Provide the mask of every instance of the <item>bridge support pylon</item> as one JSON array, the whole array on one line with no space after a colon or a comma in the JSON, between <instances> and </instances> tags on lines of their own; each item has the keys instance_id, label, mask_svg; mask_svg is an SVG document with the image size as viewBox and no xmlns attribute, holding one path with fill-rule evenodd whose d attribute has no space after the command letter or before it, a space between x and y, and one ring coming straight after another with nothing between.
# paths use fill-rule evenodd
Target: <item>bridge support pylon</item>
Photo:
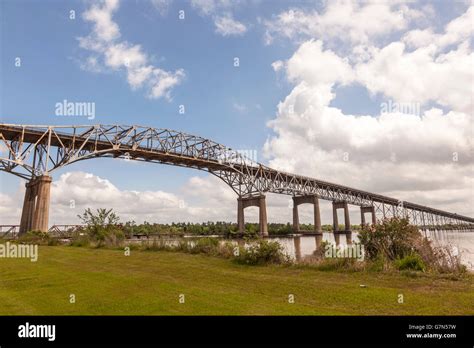
<instances>
[{"instance_id":1,"label":"bridge support pylon","mask_svg":"<svg viewBox=\"0 0 474 348\"><path fill-rule=\"evenodd\" d=\"M374 226L376 223L376 218L375 211L375 207L371 206L362 206L360 207L361 217L361 228L362 226L363 228L366 223L365 216L366 213L370 213L371 215L371 222Z\"/></svg>"},{"instance_id":2,"label":"bridge support pylon","mask_svg":"<svg viewBox=\"0 0 474 348\"><path fill-rule=\"evenodd\" d=\"M301 248L301 238L300 236L296 236L293 238L294 242L295 256L296 261L301 261L302 257Z\"/></svg>"},{"instance_id":3,"label":"bridge support pylon","mask_svg":"<svg viewBox=\"0 0 474 348\"><path fill-rule=\"evenodd\" d=\"M239 233L242 234L245 232L245 228L244 209L251 206L255 206L259 208L259 232L261 237L267 237L268 235L267 215L266 210L266 199L264 195L259 196L247 197L238 197L238 225Z\"/></svg>"},{"instance_id":4,"label":"bridge support pylon","mask_svg":"<svg viewBox=\"0 0 474 348\"><path fill-rule=\"evenodd\" d=\"M348 203L346 202L333 202L333 227L334 233L351 233L351 228L349 216ZM344 213L345 231L339 231L339 226L337 213L337 209L344 209Z\"/></svg>"},{"instance_id":5,"label":"bridge support pylon","mask_svg":"<svg viewBox=\"0 0 474 348\"><path fill-rule=\"evenodd\" d=\"M37 231L48 232L50 196L50 190L52 179L49 175L42 175L32 179L25 185L26 187L25 195L22 212L20 224L19 234L23 234L29 231Z\"/></svg>"},{"instance_id":6,"label":"bridge support pylon","mask_svg":"<svg viewBox=\"0 0 474 348\"><path fill-rule=\"evenodd\" d=\"M299 222L298 205L308 203L313 204L314 212L314 234L322 234L321 220L319 204L319 200L317 195L308 195L304 196L293 196L293 231L298 234L300 225Z\"/></svg>"}]
</instances>

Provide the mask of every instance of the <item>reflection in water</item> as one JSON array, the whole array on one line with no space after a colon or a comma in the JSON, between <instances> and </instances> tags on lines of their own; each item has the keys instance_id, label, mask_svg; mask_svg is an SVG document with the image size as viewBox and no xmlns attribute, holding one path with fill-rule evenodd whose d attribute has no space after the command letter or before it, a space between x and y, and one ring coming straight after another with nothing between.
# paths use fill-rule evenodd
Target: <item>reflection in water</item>
<instances>
[{"instance_id":1,"label":"reflection in water","mask_svg":"<svg viewBox=\"0 0 474 348\"><path fill-rule=\"evenodd\" d=\"M434 231L430 231L424 232L425 236L432 241L434 246L444 246L448 245L453 247L461 256L461 260L469 269L474 271L474 230L464 231Z\"/></svg>"},{"instance_id":2,"label":"reflection in water","mask_svg":"<svg viewBox=\"0 0 474 348\"><path fill-rule=\"evenodd\" d=\"M339 246L340 244L340 234L338 233L336 233L332 236L334 236L336 246Z\"/></svg>"},{"instance_id":3,"label":"reflection in water","mask_svg":"<svg viewBox=\"0 0 474 348\"><path fill-rule=\"evenodd\" d=\"M326 232L322 235L310 236L284 237L269 238L272 240L278 241L283 247L285 251L289 256L299 260L305 257L313 254L315 250L321 246L322 241L326 241L339 246L351 245L353 243L358 241L358 235L356 232L345 234L345 238L341 238L341 234L335 234ZM432 241L434 246L441 246L452 245L461 255L461 260L470 270L474 270L474 231L430 231L422 233Z\"/></svg>"},{"instance_id":4,"label":"reflection in water","mask_svg":"<svg viewBox=\"0 0 474 348\"><path fill-rule=\"evenodd\" d=\"M322 241L323 239L323 235L321 234L315 236L316 250L320 248L321 246Z\"/></svg>"},{"instance_id":5,"label":"reflection in water","mask_svg":"<svg viewBox=\"0 0 474 348\"><path fill-rule=\"evenodd\" d=\"M346 233L346 244L348 245L352 245L352 233Z\"/></svg>"},{"instance_id":6,"label":"reflection in water","mask_svg":"<svg viewBox=\"0 0 474 348\"><path fill-rule=\"evenodd\" d=\"M302 235L291 237L270 237L269 240L277 241L281 244L284 250L289 256L299 261L306 256L313 255L314 251L321 247L322 241L328 242L334 245L343 247L359 241L357 232L336 234L325 232L321 235L306 236ZM474 230L468 231L424 231L423 234L432 241L434 246L452 246L461 256L461 260L470 270L474 271ZM232 241L240 246L244 246L246 242L242 239ZM171 245L177 245L178 241L169 238L168 243ZM345 234L345 238L341 238L341 234ZM135 242L142 242L138 240Z\"/></svg>"},{"instance_id":7,"label":"reflection in water","mask_svg":"<svg viewBox=\"0 0 474 348\"><path fill-rule=\"evenodd\" d=\"M295 255L294 255L296 260L299 261L301 261L301 238L300 236L296 236L292 239L294 239L294 245Z\"/></svg>"},{"instance_id":8,"label":"reflection in water","mask_svg":"<svg viewBox=\"0 0 474 348\"><path fill-rule=\"evenodd\" d=\"M352 233L350 232L348 233L340 233L330 234L333 236L335 245L338 246L342 245L341 244L341 235L344 235L345 237L345 244L343 245L351 245L352 243ZM324 239L329 241L331 241L328 239Z\"/></svg>"}]
</instances>

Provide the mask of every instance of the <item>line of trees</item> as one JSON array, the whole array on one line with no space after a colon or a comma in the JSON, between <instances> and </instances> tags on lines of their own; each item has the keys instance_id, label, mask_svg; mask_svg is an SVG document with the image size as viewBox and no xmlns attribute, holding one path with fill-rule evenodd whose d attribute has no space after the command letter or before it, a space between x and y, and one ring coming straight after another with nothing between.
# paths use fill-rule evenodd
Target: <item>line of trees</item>
<instances>
[{"instance_id":1,"label":"line of trees","mask_svg":"<svg viewBox=\"0 0 474 348\"><path fill-rule=\"evenodd\" d=\"M214 222L210 221L201 223L178 223L162 224L145 222L141 224L137 224L133 221L129 221L122 225L119 224L127 236L138 235L168 234L177 235L220 235L229 237L238 234L238 227L236 223L220 221ZM270 235L288 235L294 233L292 224L288 223L268 223L268 231ZM252 235L256 235L259 231L259 227L258 223L245 223L245 234ZM314 226L309 224L300 224L300 231L314 231ZM332 232L334 226L330 225L323 225L322 228L324 232ZM355 224L352 229L357 230L361 227ZM340 230L344 230L344 226L340 225Z\"/></svg>"},{"instance_id":2,"label":"line of trees","mask_svg":"<svg viewBox=\"0 0 474 348\"><path fill-rule=\"evenodd\" d=\"M207 236L212 235L218 235L227 237L231 237L239 234L237 223L219 221L215 222L210 221L201 223L177 223L163 224L146 222L138 224L134 221L130 221L123 223L120 222L120 218L114 213L112 209L107 210L102 208L94 212L87 208L83 214L78 216L85 225L90 226L95 226L94 230L98 235L105 228L112 228L118 230L127 238L134 236L167 235L203 235ZM292 224L288 223L268 223L268 231L270 235L288 235L294 233ZM245 234L250 236L257 235L259 231L259 227L258 223L245 223ZM311 224L300 224L300 231L313 231L315 227ZM323 225L322 228L324 232L332 232L333 225ZM361 226L353 224L352 229L357 231ZM345 225L340 225L338 229L343 230Z\"/></svg>"}]
</instances>

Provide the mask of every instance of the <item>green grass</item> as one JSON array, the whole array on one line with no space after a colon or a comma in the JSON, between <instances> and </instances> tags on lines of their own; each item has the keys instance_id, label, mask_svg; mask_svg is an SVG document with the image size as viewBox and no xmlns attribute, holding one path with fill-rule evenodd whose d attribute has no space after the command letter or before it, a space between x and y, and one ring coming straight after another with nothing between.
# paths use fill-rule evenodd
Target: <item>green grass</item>
<instances>
[{"instance_id":1,"label":"green grass","mask_svg":"<svg viewBox=\"0 0 474 348\"><path fill-rule=\"evenodd\" d=\"M0 315L229 315L423 315L474 315L474 278L472 274L459 281L430 277L408 277L397 273L389 274L362 272L324 272L302 267L262 266L242 266L225 259L174 252L132 251L130 256L124 256L123 251L69 247L52 247L42 246L39 250L39 260L35 263L25 259L0 259ZM69 294L76 294L76 304L69 303ZM288 303L288 294L295 294L295 304ZM185 294L185 304L180 304L178 300L180 294ZM404 295L404 304L397 303L399 293Z\"/></svg>"}]
</instances>

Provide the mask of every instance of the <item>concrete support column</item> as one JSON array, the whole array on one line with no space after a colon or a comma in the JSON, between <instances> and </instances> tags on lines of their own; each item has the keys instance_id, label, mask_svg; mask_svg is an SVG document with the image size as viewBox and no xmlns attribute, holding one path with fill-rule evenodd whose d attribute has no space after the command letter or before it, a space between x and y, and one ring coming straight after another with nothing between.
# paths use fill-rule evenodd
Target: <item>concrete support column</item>
<instances>
[{"instance_id":1,"label":"concrete support column","mask_svg":"<svg viewBox=\"0 0 474 348\"><path fill-rule=\"evenodd\" d=\"M337 211L338 208L344 209L344 217L345 231L342 233L349 233L351 232L351 228L349 215L348 204L347 202L333 202L333 223L334 233L339 233L339 231Z\"/></svg>"},{"instance_id":2,"label":"concrete support column","mask_svg":"<svg viewBox=\"0 0 474 348\"><path fill-rule=\"evenodd\" d=\"M45 232L49 231L48 230L49 215L50 195L50 190L52 179L48 176L42 176L38 178L37 197L34 217L33 222L33 230L37 230Z\"/></svg>"},{"instance_id":3,"label":"concrete support column","mask_svg":"<svg viewBox=\"0 0 474 348\"><path fill-rule=\"evenodd\" d=\"M33 219L34 209L36 197L36 193L35 191L36 187L31 180L30 182L26 183L25 188L26 186L22 212L20 224L20 234L24 233L30 230L32 225Z\"/></svg>"},{"instance_id":4,"label":"concrete support column","mask_svg":"<svg viewBox=\"0 0 474 348\"><path fill-rule=\"evenodd\" d=\"M332 203L333 207L333 232L335 233L339 232L338 216L337 213L337 204L339 203L334 202Z\"/></svg>"},{"instance_id":5,"label":"concrete support column","mask_svg":"<svg viewBox=\"0 0 474 348\"><path fill-rule=\"evenodd\" d=\"M346 245L352 245L352 233L350 232L351 233L346 233Z\"/></svg>"},{"instance_id":6,"label":"concrete support column","mask_svg":"<svg viewBox=\"0 0 474 348\"><path fill-rule=\"evenodd\" d=\"M365 216L366 213L370 213L371 215L371 222L372 224L376 224L375 207L371 206L366 207L362 206L360 207L361 215L361 224L362 228L366 223Z\"/></svg>"},{"instance_id":7,"label":"concrete support column","mask_svg":"<svg viewBox=\"0 0 474 348\"><path fill-rule=\"evenodd\" d=\"M243 234L245 232L244 215L244 211L243 202L241 198L238 198L238 211L237 215L238 225L238 230L240 234Z\"/></svg>"},{"instance_id":8,"label":"concrete support column","mask_svg":"<svg viewBox=\"0 0 474 348\"><path fill-rule=\"evenodd\" d=\"M266 204L266 200L265 196L261 196L258 198L259 202L259 221L260 235L263 236L268 236L268 225L267 221Z\"/></svg>"},{"instance_id":9,"label":"concrete support column","mask_svg":"<svg viewBox=\"0 0 474 348\"><path fill-rule=\"evenodd\" d=\"M22 234L32 230L36 230L46 232L48 231L50 195L50 190L52 179L48 174L31 179L26 185L26 189L20 225L20 234Z\"/></svg>"},{"instance_id":10,"label":"concrete support column","mask_svg":"<svg viewBox=\"0 0 474 348\"><path fill-rule=\"evenodd\" d=\"M318 234L322 233L321 220L319 204L319 200L317 195L309 195L305 196L293 196L293 229L296 234L300 231L298 208L298 205L307 203L309 204L313 204L314 220L314 233Z\"/></svg>"},{"instance_id":11,"label":"concrete support column","mask_svg":"<svg viewBox=\"0 0 474 348\"><path fill-rule=\"evenodd\" d=\"M318 250L321 246L323 237L322 234L320 235L316 235L315 238L315 242L316 250Z\"/></svg>"},{"instance_id":12,"label":"concrete support column","mask_svg":"<svg viewBox=\"0 0 474 348\"><path fill-rule=\"evenodd\" d=\"M336 246L339 246L340 244L340 234L338 233L334 233L334 237Z\"/></svg>"},{"instance_id":13,"label":"concrete support column","mask_svg":"<svg viewBox=\"0 0 474 348\"><path fill-rule=\"evenodd\" d=\"M317 196L314 196L313 198L314 218L314 232L318 234L322 234L321 217L320 213L319 200Z\"/></svg>"},{"instance_id":14,"label":"concrete support column","mask_svg":"<svg viewBox=\"0 0 474 348\"><path fill-rule=\"evenodd\" d=\"M262 237L268 236L268 229L266 207L266 199L264 195L260 196L252 197L238 197L238 223L239 233L243 234L245 231L245 226L244 209L251 206L255 206L259 208L259 232Z\"/></svg>"},{"instance_id":15,"label":"concrete support column","mask_svg":"<svg viewBox=\"0 0 474 348\"><path fill-rule=\"evenodd\" d=\"M347 233L351 231L350 219L349 215L348 204L347 202L344 202L344 210L345 228L345 232Z\"/></svg>"},{"instance_id":16,"label":"concrete support column","mask_svg":"<svg viewBox=\"0 0 474 348\"><path fill-rule=\"evenodd\" d=\"M295 236L297 237L294 237L294 241L295 255L295 259L298 261L300 261L302 256L301 253L301 239L299 236Z\"/></svg>"},{"instance_id":17,"label":"concrete support column","mask_svg":"<svg viewBox=\"0 0 474 348\"><path fill-rule=\"evenodd\" d=\"M293 231L294 233L298 233L300 229L299 226L299 219L298 208L297 197L293 197Z\"/></svg>"}]
</instances>

